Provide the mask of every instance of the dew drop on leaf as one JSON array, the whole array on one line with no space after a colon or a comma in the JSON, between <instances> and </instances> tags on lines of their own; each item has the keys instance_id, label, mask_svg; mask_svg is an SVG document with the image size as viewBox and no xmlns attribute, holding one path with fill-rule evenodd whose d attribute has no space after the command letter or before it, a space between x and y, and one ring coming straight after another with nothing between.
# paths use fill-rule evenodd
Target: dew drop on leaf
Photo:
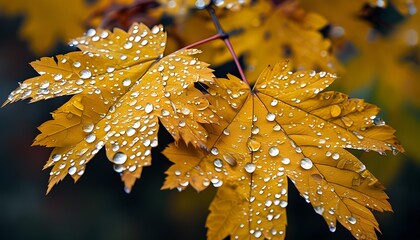
<instances>
[{"instance_id":1,"label":"dew drop on leaf","mask_svg":"<svg viewBox=\"0 0 420 240\"><path fill-rule=\"evenodd\" d=\"M341 114L341 110L340 106L336 105L332 105L334 106L331 106L330 111L330 113L332 117L336 117L340 115Z\"/></svg>"},{"instance_id":2,"label":"dew drop on leaf","mask_svg":"<svg viewBox=\"0 0 420 240\"><path fill-rule=\"evenodd\" d=\"M86 70L82 70L80 73L80 78L85 79L87 79L91 77L92 75L92 74L89 70L85 69Z\"/></svg>"},{"instance_id":3,"label":"dew drop on leaf","mask_svg":"<svg viewBox=\"0 0 420 240\"><path fill-rule=\"evenodd\" d=\"M305 157L301 159L300 164L300 165L303 169L308 170L312 168L313 167L313 163L312 160L306 157Z\"/></svg>"},{"instance_id":4,"label":"dew drop on leaf","mask_svg":"<svg viewBox=\"0 0 420 240\"><path fill-rule=\"evenodd\" d=\"M92 132L94 128L94 124L92 123L88 123L84 125L83 124L82 130L87 133L88 133Z\"/></svg>"},{"instance_id":5,"label":"dew drop on leaf","mask_svg":"<svg viewBox=\"0 0 420 240\"><path fill-rule=\"evenodd\" d=\"M286 165L290 164L290 159L286 157L282 159L281 162Z\"/></svg>"},{"instance_id":6,"label":"dew drop on leaf","mask_svg":"<svg viewBox=\"0 0 420 240\"><path fill-rule=\"evenodd\" d=\"M248 149L253 152L257 151L259 150L261 145L260 142L259 142L252 138L250 138L247 143Z\"/></svg>"},{"instance_id":7,"label":"dew drop on leaf","mask_svg":"<svg viewBox=\"0 0 420 240\"><path fill-rule=\"evenodd\" d=\"M88 143L91 143L95 141L96 139L96 135L93 133L90 134L85 137L85 141Z\"/></svg>"},{"instance_id":8,"label":"dew drop on leaf","mask_svg":"<svg viewBox=\"0 0 420 240\"><path fill-rule=\"evenodd\" d=\"M144 109L146 113L151 113L152 112L154 107L153 106L151 103L147 103Z\"/></svg>"},{"instance_id":9,"label":"dew drop on leaf","mask_svg":"<svg viewBox=\"0 0 420 240\"><path fill-rule=\"evenodd\" d=\"M214 155L218 155L219 154L219 150L215 147L214 146L211 150L211 153Z\"/></svg>"},{"instance_id":10,"label":"dew drop on leaf","mask_svg":"<svg viewBox=\"0 0 420 240\"><path fill-rule=\"evenodd\" d=\"M69 175L74 175L76 173L77 169L77 168L73 166L74 167L70 167L68 170Z\"/></svg>"},{"instance_id":11,"label":"dew drop on leaf","mask_svg":"<svg viewBox=\"0 0 420 240\"><path fill-rule=\"evenodd\" d=\"M250 174L254 172L256 168L255 164L251 163L247 163L244 167L246 172L250 173Z\"/></svg>"},{"instance_id":12,"label":"dew drop on leaf","mask_svg":"<svg viewBox=\"0 0 420 240\"><path fill-rule=\"evenodd\" d=\"M352 216L351 215L348 219L348 221L349 223L354 225L356 222L356 218L355 218Z\"/></svg>"},{"instance_id":13,"label":"dew drop on leaf","mask_svg":"<svg viewBox=\"0 0 420 240\"><path fill-rule=\"evenodd\" d=\"M113 157L113 162L117 164L121 164L125 163L127 159L127 155L121 152L117 152Z\"/></svg>"},{"instance_id":14,"label":"dew drop on leaf","mask_svg":"<svg viewBox=\"0 0 420 240\"><path fill-rule=\"evenodd\" d=\"M213 161L214 166L220 168L223 166L222 160L217 158Z\"/></svg>"},{"instance_id":15,"label":"dew drop on leaf","mask_svg":"<svg viewBox=\"0 0 420 240\"><path fill-rule=\"evenodd\" d=\"M274 157L278 155L280 152L278 148L276 147L271 147L269 150L269 155Z\"/></svg>"},{"instance_id":16,"label":"dew drop on leaf","mask_svg":"<svg viewBox=\"0 0 420 240\"><path fill-rule=\"evenodd\" d=\"M53 162L56 162L60 160L61 158L61 154L54 154L54 156L53 154L51 158Z\"/></svg>"},{"instance_id":17,"label":"dew drop on leaf","mask_svg":"<svg viewBox=\"0 0 420 240\"><path fill-rule=\"evenodd\" d=\"M270 112L266 115L266 120L270 122L274 121L275 119L275 114Z\"/></svg>"}]
</instances>

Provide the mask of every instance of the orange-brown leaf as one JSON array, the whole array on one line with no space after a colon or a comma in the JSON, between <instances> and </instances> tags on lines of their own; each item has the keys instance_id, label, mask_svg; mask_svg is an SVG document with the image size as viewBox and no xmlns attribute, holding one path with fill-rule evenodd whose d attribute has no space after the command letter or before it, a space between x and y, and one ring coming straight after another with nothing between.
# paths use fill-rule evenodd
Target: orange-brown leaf
<instances>
[{"instance_id":1,"label":"orange-brown leaf","mask_svg":"<svg viewBox=\"0 0 420 240\"><path fill-rule=\"evenodd\" d=\"M6 103L29 98L35 101L65 95L77 94L53 113L53 120L48 121L40 126L41 133L35 140L34 144L55 147L45 167L52 167L48 191L68 174L77 180L83 175L87 163L101 148L105 147L108 159L114 163L114 171L121 173L127 192L131 189L135 179L140 177L142 167L151 165L151 149L158 144L157 134L160 120L177 142L181 137L188 144L203 148L207 137L206 130L198 123L212 123L217 120L210 109L208 101L201 92L194 88L194 82L211 82L213 75L207 64L193 57L199 50L184 50L162 57L165 45L166 36L161 26L156 26L151 29L142 24L133 24L128 33L116 28L113 33L106 30L89 30L85 36L71 41L83 51L56 56L57 60L50 58L44 58L31 64L42 75L24 81L19 88L12 92Z\"/></svg>"},{"instance_id":2,"label":"orange-brown leaf","mask_svg":"<svg viewBox=\"0 0 420 240\"><path fill-rule=\"evenodd\" d=\"M182 146L178 148L172 145L163 153L175 163L167 172L168 176L163 188L177 188L181 190L190 184L199 191L211 184L216 187L220 187L220 197L215 200L207 223L210 239L223 239L226 234L241 238L243 233L270 239L284 239L286 222L285 211L287 204L287 178L291 179L303 197L311 203L317 213L323 216L331 231L335 230L337 220L357 238L376 239L375 230L379 227L370 210L387 211L392 210L382 186L357 158L345 149L373 150L378 152L403 150L393 135L394 130L386 125L375 125L375 115L379 112L378 108L359 99L351 99L342 93L334 92L321 92L335 80L335 76L325 72L302 71L293 73L288 65L278 64L263 71L256 84L252 89L235 77L227 79L217 79L209 88L211 107L215 114L223 116L224 121L209 128L209 152L193 153L192 157L187 157L193 150ZM235 230L221 235L215 234L220 223L218 219L223 219L231 224L229 228ZM226 195L228 200L242 206L216 207L221 200ZM244 218L233 219L228 213L233 211Z\"/></svg>"}]
</instances>

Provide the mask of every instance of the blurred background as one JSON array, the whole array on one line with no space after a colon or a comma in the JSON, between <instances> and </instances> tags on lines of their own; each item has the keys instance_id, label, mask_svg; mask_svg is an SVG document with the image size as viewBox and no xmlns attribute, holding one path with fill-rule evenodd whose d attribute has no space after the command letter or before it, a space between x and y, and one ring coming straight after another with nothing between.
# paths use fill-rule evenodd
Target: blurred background
<instances>
[{"instance_id":1,"label":"blurred background","mask_svg":"<svg viewBox=\"0 0 420 240\"><path fill-rule=\"evenodd\" d=\"M198 193L191 189L181 192L176 191L160 190L165 177L164 172L171 164L160 152L172 139L164 130L160 130L160 146L154 149L152 166L144 169L141 179L135 185L130 195L125 193L119 175L114 172L110 163L102 151L88 165L86 173L76 185L68 177L51 191L50 195L45 195L50 170L41 171L49 155L50 149L30 146L37 133L37 126L51 118L49 114L69 98L62 98L34 103L19 102L0 108L0 159L2 167L0 171L0 239L124 239L206 239L205 220L208 213L208 207L215 193L214 188ZM364 99L382 107L381 117L397 130L396 134L407 151L394 156L390 152L387 156L371 153L358 154L370 169L385 185L395 213L376 213L382 234L378 233L379 239L413 239L420 234L420 111L419 98L420 72L418 35L420 22L418 16L410 13L410 8L399 8L396 3L390 10L380 11L375 7L374 18L359 26L344 22L341 26L357 29L358 34L370 34L374 32L379 36L366 43L355 37L351 46L345 44L338 38L331 40L338 54L344 46L353 53L341 56L342 65L347 71L333 88ZM77 23L77 16L89 13L80 11L75 15L68 14L67 19L71 24L63 25L69 35L63 35L60 30L48 25L58 17L54 15L55 9L64 9L71 13L73 7L67 8L66 1L27 1L25 7L18 1L13 2L0 0L0 99L6 100L9 93L17 87L19 82L37 75L28 63L43 56L50 56L76 50L64 44L71 38L82 34L87 25L100 25L94 16L87 22ZM352 239L352 235L340 226L335 233L330 233L327 226L291 185L289 197L287 239ZM74 1L97 7L93 13L106 15L101 22L107 26L124 25L135 19L153 23L155 18L141 15L145 8L157 5L151 1L139 1L123 9L111 1ZM327 19L340 23L340 9L350 6L337 5L336 12L327 9L325 5L302 1L302 7L322 13ZM230 63L218 68L219 72L235 72ZM42 21L36 18L51 13L53 20ZM332 24L322 30L324 35L331 34ZM399 42L399 36L405 36L406 45ZM45 8L41 14L36 15L37 9ZM42 25L28 24L29 19ZM41 32L41 36L35 36L34 32ZM51 2L57 2L52 6L47 4ZM118 3L134 2L126 0Z\"/></svg>"}]
</instances>

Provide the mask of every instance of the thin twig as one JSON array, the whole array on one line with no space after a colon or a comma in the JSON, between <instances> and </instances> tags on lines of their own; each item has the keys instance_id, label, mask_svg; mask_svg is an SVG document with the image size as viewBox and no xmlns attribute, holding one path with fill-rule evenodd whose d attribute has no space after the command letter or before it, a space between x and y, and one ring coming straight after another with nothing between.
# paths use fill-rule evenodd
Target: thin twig
<instances>
[{"instance_id":1,"label":"thin twig","mask_svg":"<svg viewBox=\"0 0 420 240\"><path fill-rule=\"evenodd\" d=\"M231 54L239 73L243 81L249 86L250 86L249 82L248 82L243 70L242 66L240 64L238 57L234 51L233 47L229 39L229 34L224 31L215 13L215 11L211 4L210 5L206 7L206 8L210 15L219 35L220 35Z\"/></svg>"},{"instance_id":2,"label":"thin twig","mask_svg":"<svg viewBox=\"0 0 420 240\"><path fill-rule=\"evenodd\" d=\"M187 46L186 46L180 50L186 49L189 49L194 48L201 45L214 40L219 39L223 39L224 36L222 34L218 33L210 37L199 41L191 44Z\"/></svg>"}]
</instances>

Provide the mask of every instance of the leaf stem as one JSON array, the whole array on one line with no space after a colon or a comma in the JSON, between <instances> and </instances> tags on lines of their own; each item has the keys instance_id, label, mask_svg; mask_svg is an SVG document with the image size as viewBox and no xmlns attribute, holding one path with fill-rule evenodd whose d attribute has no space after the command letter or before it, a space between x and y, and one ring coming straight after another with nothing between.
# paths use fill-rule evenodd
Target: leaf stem
<instances>
[{"instance_id":1,"label":"leaf stem","mask_svg":"<svg viewBox=\"0 0 420 240\"><path fill-rule=\"evenodd\" d=\"M241 66L238 58L229 39L229 34L224 31L215 13L215 11L211 4L206 7L206 8L216 28L218 33L217 35L220 35L229 51L231 54L239 73L243 81L249 86L250 86L249 82L248 82L243 70L242 66Z\"/></svg>"},{"instance_id":2,"label":"leaf stem","mask_svg":"<svg viewBox=\"0 0 420 240\"><path fill-rule=\"evenodd\" d=\"M183 49L189 49L194 48L201 45L214 40L219 39L223 39L223 35L219 33L216 34L210 37L199 41L191 44L182 48Z\"/></svg>"}]
</instances>

